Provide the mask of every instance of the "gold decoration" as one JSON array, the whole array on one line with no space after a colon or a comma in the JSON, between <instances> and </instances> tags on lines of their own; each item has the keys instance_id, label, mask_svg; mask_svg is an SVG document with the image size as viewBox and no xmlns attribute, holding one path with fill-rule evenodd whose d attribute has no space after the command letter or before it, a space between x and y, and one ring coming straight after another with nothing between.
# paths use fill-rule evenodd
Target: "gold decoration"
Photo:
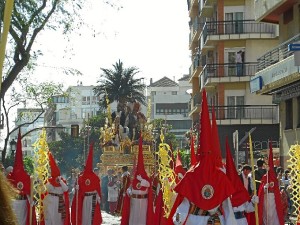
<instances>
[{"instance_id":1,"label":"gold decoration","mask_svg":"<svg viewBox=\"0 0 300 225\"><path fill-rule=\"evenodd\" d=\"M49 166L48 151L49 153L48 145L46 141L46 131L47 130L43 129L38 140L34 143L33 148L34 146L34 162L35 160L34 169L34 178L36 179L34 183L35 183L34 188L35 193L34 197L37 203L35 207L36 213L39 215L38 218L39 221L43 220L43 217L44 207L42 203L42 195L46 193L47 190L45 185L48 179L49 175Z\"/></svg>"},{"instance_id":2,"label":"gold decoration","mask_svg":"<svg viewBox=\"0 0 300 225\"><path fill-rule=\"evenodd\" d=\"M161 188L163 194L164 208L164 215L167 219L169 215L172 208L175 194L173 188L175 184L175 174L172 168L170 168L170 163L172 160L169 153L171 150L169 145L163 142L164 141L164 137L163 133L161 133L160 138L161 138L161 142L159 145L159 150L157 154L159 155L159 166L158 170L159 174L159 179L161 183L162 187Z\"/></svg>"},{"instance_id":3,"label":"gold decoration","mask_svg":"<svg viewBox=\"0 0 300 225\"><path fill-rule=\"evenodd\" d=\"M295 211L294 212L297 216L297 223L299 223L300 221L300 145L297 143L296 145L292 145L289 150L289 154L290 158L288 161L290 163L289 167L290 167L291 180L292 194L291 200L293 201L294 207L293 207Z\"/></svg>"}]
</instances>

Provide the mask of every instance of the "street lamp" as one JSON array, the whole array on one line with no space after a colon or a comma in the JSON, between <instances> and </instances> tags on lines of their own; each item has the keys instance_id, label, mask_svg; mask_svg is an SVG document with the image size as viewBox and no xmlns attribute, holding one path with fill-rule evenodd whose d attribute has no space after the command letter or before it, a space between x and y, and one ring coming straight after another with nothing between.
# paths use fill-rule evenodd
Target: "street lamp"
<instances>
[{"instance_id":1,"label":"street lamp","mask_svg":"<svg viewBox=\"0 0 300 225\"><path fill-rule=\"evenodd\" d=\"M10 142L11 156L14 156L16 149L16 144L17 144L15 140L13 138Z\"/></svg>"}]
</instances>

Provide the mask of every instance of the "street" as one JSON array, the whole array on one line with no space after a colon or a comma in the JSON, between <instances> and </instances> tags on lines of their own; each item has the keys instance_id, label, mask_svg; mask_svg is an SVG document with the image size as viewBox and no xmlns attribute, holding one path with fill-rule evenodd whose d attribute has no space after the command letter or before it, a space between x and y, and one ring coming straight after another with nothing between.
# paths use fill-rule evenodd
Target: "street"
<instances>
[{"instance_id":1,"label":"street","mask_svg":"<svg viewBox=\"0 0 300 225\"><path fill-rule=\"evenodd\" d=\"M102 215L103 221L102 225L120 225L120 220L121 218L117 216L113 216L109 214L104 211L101 211Z\"/></svg>"}]
</instances>

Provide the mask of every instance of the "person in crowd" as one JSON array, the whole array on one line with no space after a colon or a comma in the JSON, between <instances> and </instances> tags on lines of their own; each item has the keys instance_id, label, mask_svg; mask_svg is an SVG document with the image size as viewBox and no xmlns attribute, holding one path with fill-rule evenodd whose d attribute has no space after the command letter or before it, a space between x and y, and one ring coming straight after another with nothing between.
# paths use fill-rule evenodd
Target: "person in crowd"
<instances>
[{"instance_id":1,"label":"person in crowd","mask_svg":"<svg viewBox=\"0 0 300 225\"><path fill-rule=\"evenodd\" d=\"M245 188L248 192L249 196L252 196L253 192L252 187L252 183L251 176L249 176L252 170L250 166L246 164L244 165L243 166L241 172L239 176Z\"/></svg>"},{"instance_id":2,"label":"person in crowd","mask_svg":"<svg viewBox=\"0 0 300 225\"><path fill-rule=\"evenodd\" d=\"M106 175L102 177L101 182L102 201L102 206L103 210L104 210L108 213L109 213L109 209L108 196L108 189L109 177L111 177L113 173L113 170L112 169L108 169Z\"/></svg>"},{"instance_id":3,"label":"person in crowd","mask_svg":"<svg viewBox=\"0 0 300 225\"><path fill-rule=\"evenodd\" d=\"M119 193L117 206L116 210L116 214L121 214L123 206L124 200L125 195L127 190L130 186L131 182L130 178L130 174L128 170L128 166L122 166L122 171L121 180L120 191Z\"/></svg>"},{"instance_id":4,"label":"person in crowd","mask_svg":"<svg viewBox=\"0 0 300 225\"><path fill-rule=\"evenodd\" d=\"M255 181L257 193L259 191L260 183L262 178L266 173L266 169L264 167L265 163L264 159L258 159L256 165L257 163L257 170L256 168L254 172L255 174Z\"/></svg>"},{"instance_id":5,"label":"person in crowd","mask_svg":"<svg viewBox=\"0 0 300 225\"><path fill-rule=\"evenodd\" d=\"M231 197L231 201L237 225L247 225L251 223L248 223L248 222L246 213L250 213L255 211L255 207L254 204L258 204L259 200L258 196L254 195L252 197L250 202L250 198L248 190L246 189L244 184L240 178L241 174L239 176L235 167L231 153L228 141L228 139L226 136L226 174L229 179L233 185L235 190L232 196Z\"/></svg>"},{"instance_id":6,"label":"person in crowd","mask_svg":"<svg viewBox=\"0 0 300 225\"><path fill-rule=\"evenodd\" d=\"M117 176L113 176L108 184L108 199L110 214L113 214L114 216L117 206L117 204L119 192L118 178Z\"/></svg>"},{"instance_id":7,"label":"person in crowd","mask_svg":"<svg viewBox=\"0 0 300 225\"><path fill-rule=\"evenodd\" d=\"M14 212L18 221L18 225L29 225L36 224L36 219L35 212L33 204L33 196L31 196L31 179L27 172L25 171L23 161L22 148L21 135L19 130L14 165L14 169L8 174L7 178L16 190L16 195L14 195L13 206Z\"/></svg>"},{"instance_id":8,"label":"person in crowd","mask_svg":"<svg viewBox=\"0 0 300 225\"><path fill-rule=\"evenodd\" d=\"M271 142L269 144L269 156L268 169L266 174L262 178L260 188L258 193L259 197L259 224L262 225L270 225L268 224L277 225L284 225L284 215L283 208L281 200L280 193L277 176L273 168L273 154Z\"/></svg>"},{"instance_id":9,"label":"person in crowd","mask_svg":"<svg viewBox=\"0 0 300 225\"><path fill-rule=\"evenodd\" d=\"M100 179L98 175L93 172L93 144L90 144L89 154L86 161L86 165L83 173L79 176L78 181L78 185L76 185L76 191L72 203L71 214L71 218L72 224L83 225L98 225L102 224L102 218L100 206L101 200L100 195L101 197L101 190Z\"/></svg>"},{"instance_id":10,"label":"person in crowd","mask_svg":"<svg viewBox=\"0 0 300 225\"><path fill-rule=\"evenodd\" d=\"M142 145L143 145L142 137L140 135L139 144L139 148L137 165L135 171L133 179L131 185L127 190L127 194L125 196L123 206L122 214L121 225L149 225L153 224L153 216L154 218L153 205L152 190L149 190L150 186L150 180L145 170L144 166L143 153L143 149Z\"/></svg>"},{"instance_id":11,"label":"person in crowd","mask_svg":"<svg viewBox=\"0 0 300 225\"><path fill-rule=\"evenodd\" d=\"M68 186L65 179L61 177L59 168L58 167L53 156L49 150L48 156L51 172L51 176L46 183L47 193L43 200L44 210L44 221L45 225L70 225L69 204Z\"/></svg>"}]
</instances>

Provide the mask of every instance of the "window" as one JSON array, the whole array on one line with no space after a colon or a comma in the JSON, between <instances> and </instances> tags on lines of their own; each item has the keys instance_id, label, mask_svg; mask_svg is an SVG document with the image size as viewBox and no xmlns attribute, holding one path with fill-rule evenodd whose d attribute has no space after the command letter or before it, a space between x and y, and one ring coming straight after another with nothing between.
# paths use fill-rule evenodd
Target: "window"
<instances>
[{"instance_id":1,"label":"window","mask_svg":"<svg viewBox=\"0 0 300 225\"><path fill-rule=\"evenodd\" d=\"M152 96L156 95L156 91L152 91L151 94Z\"/></svg>"},{"instance_id":2,"label":"window","mask_svg":"<svg viewBox=\"0 0 300 225\"><path fill-rule=\"evenodd\" d=\"M82 99L82 105L90 105L90 96L83 96Z\"/></svg>"},{"instance_id":3,"label":"window","mask_svg":"<svg viewBox=\"0 0 300 225\"><path fill-rule=\"evenodd\" d=\"M172 95L177 95L177 91L172 91Z\"/></svg>"},{"instance_id":4,"label":"window","mask_svg":"<svg viewBox=\"0 0 300 225\"><path fill-rule=\"evenodd\" d=\"M293 104L292 99L288 99L288 101L287 99L285 103L286 105L286 125L285 127L286 131L288 129L292 129L293 127Z\"/></svg>"},{"instance_id":5,"label":"window","mask_svg":"<svg viewBox=\"0 0 300 225\"><path fill-rule=\"evenodd\" d=\"M244 99L244 96L228 96L227 99L227 107L228 105L227 114L227 118L230 119L240 119L245 117Z\"/></svg>"}]
</instances>

